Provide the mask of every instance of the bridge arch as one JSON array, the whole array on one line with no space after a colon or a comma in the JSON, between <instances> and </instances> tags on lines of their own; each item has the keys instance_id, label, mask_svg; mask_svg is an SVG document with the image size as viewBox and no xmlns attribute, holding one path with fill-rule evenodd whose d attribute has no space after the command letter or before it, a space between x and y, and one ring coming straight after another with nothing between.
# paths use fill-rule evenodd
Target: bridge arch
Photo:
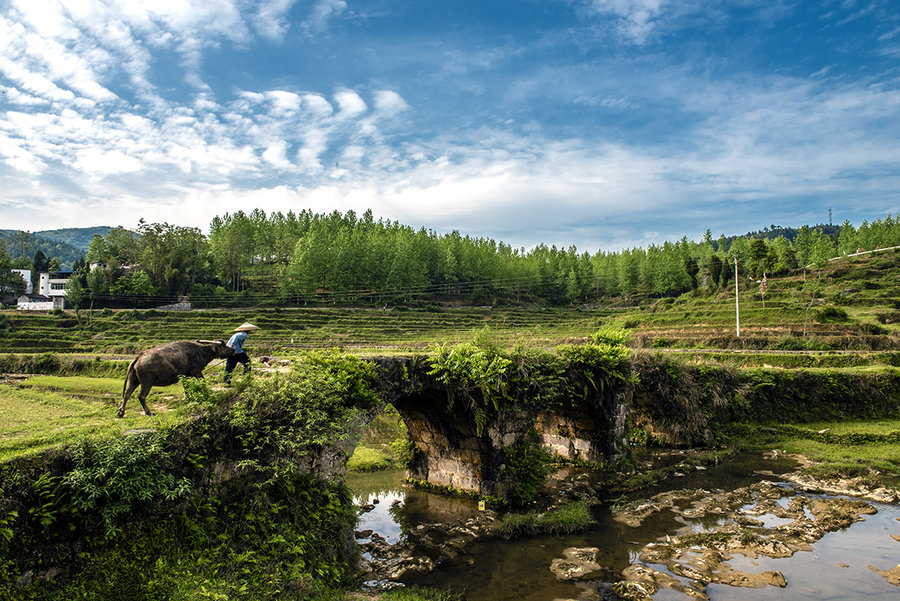
<instances>
[{"instance_id":1,"label":"bridge arch","mask_svg":"<svg viewBox=\"0 0 900 601\"><path fill-rule=\"evenodd\" d=\"M512 399L480 431L476 424L473 404L461 399L450 402L451 389L429 373L430 365L419 357L372 358L381 368L384 380L383 401L395 408L406 425L409 437L416 451L406 475L412 480L439 487L449 487L486 496L507 497L507 485L501 476L511 457L509 451L522 441L536 436L537 444L555 456L570 460L613 461L623 452L626 408L625 393L605 394L599 391L585 391L585 395L551 407L539 407ZM368 415L369 422L378 414L376 409Z\"/></svg>"}]
</instances>

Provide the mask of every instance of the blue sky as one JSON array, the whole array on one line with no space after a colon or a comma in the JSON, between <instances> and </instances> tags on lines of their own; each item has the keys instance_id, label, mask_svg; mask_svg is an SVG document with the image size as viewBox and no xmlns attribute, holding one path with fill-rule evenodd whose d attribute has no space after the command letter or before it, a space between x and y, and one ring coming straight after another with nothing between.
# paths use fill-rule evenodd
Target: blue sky
<instances>
[{"instance_id":1,"label":"blue sky","mask_svg":"<svg viewBox=\"0 0 900 601\"><path fill-rule=\"evenodd\" d=\"M238 210L354 210L443 233L454 229L527 248L542 242L596 252L702 235L737 234L775 224L789 226L826 222L831 207L834 222L872 220L900 211L900 12L891 0L799 1L757 0L275 0L269 3L246 0L0 0L0 228L37 230L90 225L136 226L139 219L208 229L211 217Z\"/></svg>"}]
</instances>

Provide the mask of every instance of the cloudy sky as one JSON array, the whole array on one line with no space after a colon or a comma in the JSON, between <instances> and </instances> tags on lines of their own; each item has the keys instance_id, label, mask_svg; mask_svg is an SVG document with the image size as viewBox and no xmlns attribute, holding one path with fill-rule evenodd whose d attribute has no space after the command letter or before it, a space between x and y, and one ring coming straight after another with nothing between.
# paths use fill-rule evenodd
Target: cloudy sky
<instances>
[{"instance_id":1,"label":"cloudy sky","mask_svg":"<svg viewBox=\"0 0 900 601\"><path fill-rule=\"evenodd\" d=\"M592 251L638 246L682 237L741 233L773 224L790 226L828 222L873 220L900 211L900 13L892 0L273 0L0 0L0 229L44 229L96 225L135 227L139 219L207 229L212 217L237 210L354 210L443 233L454 229L528 248L541 242Z\"/></svg>"}]
</instances>

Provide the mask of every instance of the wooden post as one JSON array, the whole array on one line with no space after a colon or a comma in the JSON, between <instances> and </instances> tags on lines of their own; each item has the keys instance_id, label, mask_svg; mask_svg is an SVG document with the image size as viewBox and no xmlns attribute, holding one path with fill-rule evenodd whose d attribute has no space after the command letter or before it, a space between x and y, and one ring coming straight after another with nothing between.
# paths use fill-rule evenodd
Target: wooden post
<instances>
[{"instance_id":1,"label":"wooden post","mask_svg":"<svg viewBox=\"0 0 900 601\"><path fill-rule=\"evenodd\" d=\"M735 277L735 289L736 323L736 336L740 338L740 320L739 313L738 278L738 268L737 259L735 255L734 259Z\"/></svg>"}]
</instances>

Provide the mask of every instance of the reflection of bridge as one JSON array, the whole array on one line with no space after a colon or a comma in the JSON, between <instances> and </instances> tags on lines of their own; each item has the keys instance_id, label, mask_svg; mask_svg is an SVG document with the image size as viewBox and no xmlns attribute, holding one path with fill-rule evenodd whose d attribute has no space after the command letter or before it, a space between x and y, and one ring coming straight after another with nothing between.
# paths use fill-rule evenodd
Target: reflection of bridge
<instances>
[{"instance_id":1,"label":"reflection of bridge","mask_svg":"<svg viewBox=\"0 0 900 601\"><path fill-rule=\"evenodd\" d=\"M459 398L451 404L447 386L428 374L430 365L407 357L373 359L384 369L386 389L383 400L395 407L404 421L417 452L407 474L409 478L433 485L503 497L504 487L499 475L510 459L509 449L535 430L539 444L553 454L569 459L592 461L612 460L620 452L625 430L625 405L623 395L607 398L594 390L584 398L572 398L562 406L550 408L504 399L497 415L478 434L473 413L473 405Z\"/></svg>"}]
</instances>

